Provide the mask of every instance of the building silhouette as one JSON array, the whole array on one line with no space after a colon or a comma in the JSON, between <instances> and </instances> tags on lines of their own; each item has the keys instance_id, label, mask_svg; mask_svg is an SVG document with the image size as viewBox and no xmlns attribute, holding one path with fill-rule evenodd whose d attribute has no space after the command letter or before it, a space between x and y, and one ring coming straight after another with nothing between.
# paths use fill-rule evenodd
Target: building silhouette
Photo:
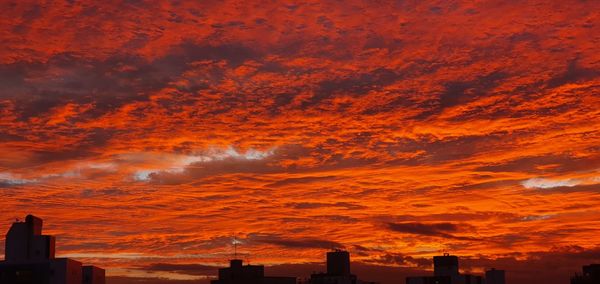
<instances>
[{"instance_id":1,"label":"building silhouette","mask_svg":"<svg viewBox=\"0 0 600 284\"><path fill-rule=\"evenodd\" d=\"M406 277L406 284L483 284L484 280L483 277L469 274L460 274L458 257L450 255L446 253L442 256L434 256L433 260L434 266L434 271L433 276L428 276Z\"/></svg>"},{"instance_id":2,"label":"building silhouette","mask_svg":"<svg viewBox=\"0 0 600 284\"><path fill-rule=\"evenodd\" d=\"M43 220L32 215L28 215L24 222L18 222L13 223L6 235L5 250L5 256L4 261L0 261L0 283L5 284L105 284L105 270L94 266L83 266L81 262L66 258L55 258L55 237L47 235L42 235Z\"/></svg>"},{"instance_id":3,"label":"building silhouette","mask_svg":"<svg viewBox=\"0 0 600 284\"><path fill-rule=\"evenodd\" d=\"M590 264L582 267L583 274L581 275L575 275L575 276L571 278L571 284L596 284L600 283L600 264Z\"/></svg>"},{"instance_id":4,"label":"building silhouette","mask_svg":"<svg viewBox=\"0 0 600 284\"><path fill-rule=\"evenodd\" d=\"M230 260L230 267L218 269L218 280L212 280L210 284L296 284L296 277L268 277L264 275L264 265L243 265L243 261L239 259Z\"/></svg>"},{"instance_id":5,"label":"building silhouette","mask_svg":"<svg viewBox=\"0 0 600 284\"><path fill-rule=\"evenodd\" d=\"M350 273L350 257L349 252L340 250L333 250L335 251L327 252L326 256L327 264L326 262L327 272L325 273L316 273L311 275L309 282L309 284L357 284L357 276Z\"/></svg>"},{"instance_id":6,"label":"building silhouette","mask_svg":"<svg viewBox=\"0 0 600 284\"><path fill-rule=\"evenodd\" d=\"M494 268L491 269L486 271L485 274L485 284L505 284L505 271L503 270L498 270Z\"/></svg>"},{"instance_id":7,"label":"building silhouette","mask_svg":"<svg viewBox=\"0 0 600 284\"><path fill-rule=\"evenodd\" d=\"M444 254L443 256L436 256L433 258L434 266L434 275L439 277L448 276L453 277L459 275L459 271L458 256L452 256L448 254Z\"/></svg>"},{"instance_id":8,"label":"building silhouette","mask_svg":"<svg viewBox=\"0 0 600 284\"><path fill-rule=\"evenodd\" d=\"M327 253L326 257L327 263L326 265L327 269L327 273L316 273L312 274L308 282L310 284L362 284L373 283L371 282L366 282L358 280L357 276L351 273L350 266L350 256L349 252L341 250L334 250Z\"/></svg>"},{"instance_id":9,"label":"building silhouette","mask_svg":"<svg viewBox=\"0 0 600 284\"><path fill-rule=\"evenodd\" d=\"M451 279L450 277L440 276L419 276L415 277L407 277L406 282L408 284L452 284Z\"/></svg>"}]
</instances>

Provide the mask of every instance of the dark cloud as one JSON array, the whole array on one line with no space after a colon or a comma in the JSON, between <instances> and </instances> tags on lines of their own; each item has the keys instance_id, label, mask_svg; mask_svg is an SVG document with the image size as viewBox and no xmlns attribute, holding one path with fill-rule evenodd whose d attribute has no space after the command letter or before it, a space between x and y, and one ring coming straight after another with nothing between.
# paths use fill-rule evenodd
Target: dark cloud
<instances>
[{"instance_id":1,"label":"dark cloud","mask_svg":"<svg viewBox=\"0 0 600 284\"><path fill-rule=\"evenodd\" d=\"M342 244L334 241L319 239L305 238L299 239L287 238L282 236L274 235L258 235L251 238L252 241L267 244L290 248L297 249L307 249L311 248L326 249L343 248L346 247Z\"/></svg>"},{"instance_id":2,"label":"dark cloud","mask_svg":"<svg viewBox=\"0 0 600 284\"><path fill-rule=\"evenodd\" d=\"M515 137L501 133L493 133L495 134L477 135L465 135L458 137L450 137L443 139L429 139L432 137L422 137L418 139L402 139L396 144L388 146L386 150L395 153L420 153L417 155L387 160L384 164L393 165L406 165L410 166L419 165L435 165L446 162L464 159L475 155L481 152L490 145L500 145L503 143L508 143Z\"/></svg>"},{"instance_id":3,"label":"dark cloud","mask_svg":"<svg viewBox=\"0 0 600 284\"><path fill-rule=\"evenodd\" d=\"M521 157L513 160L505 161L501 163L487 165L476 168L479 171L502 172L522 172L543 174L552 173L566 173L574 170L579 171L594 170L600 166L600 157L596 156L579 157L568 154L562 154L554 155L550 155Z\"/></svg>"},{"instance_id":4,"label":"dark cloud","mask_svg":"<svg viewBox=\"0 0 600 284\"><path fill-rule=\"evenodd\" d=\"M552 88L560 86L569 83L573 83L584 80L589 80L600 76L600 70L596 69L586 68L579 66L578 62L578 58L568 61L566 69L564 73L556 75L548 81L548 87Z\"/></svg>"},{"instance_id":5,"label":"dark cloud","mask_svg":"<svg viewBox=\"0 0 600 284\"><path fill-rule=\"evenodd\" d=\"M6 161L0 160L0 167L3 166L9 167L20 166L42 165L48 163L60 161L77 160L96 156L101 154L99 148L106 145L118 131L110 129L95 128L90 130L70 130L60 133L53 133L56 134L73 137L79 137L77 143L71 147L63 147L59 148L55 147L47 150L43 149L31 149L27 158L20 161L21 164L15 164L11 161ZM40 143L44 143L46 141L39 141ZM38 139L45 137L38 137ZM45 138L50 139L50 137L46 137Z\"/></svg>"},{"instance_id":6,"label":"dark cloud","mask_svg":"<svg viewBox=\"0 0 600 284\"><path fill-rule=\"evenodd\" d=\"M517 245L526 243L526 242L531 240L530 236L521 234L513 233L509 234L505 234L489 237L482 239L482 241L493 243L498 247L504 248L505 247L513 247Z\"/></svg>"},{"instance_id":7,"label":"dark cloud","mask_svg":"<svg viewBox=\"0 0 600 284\"><path fill-rule=\"evenodd\" d=\"M439 94L436 106L425 111L413 118L416 119L425 119L433 115L435 115L448 108L474 101L484 96L489 95L491 91L503 81L509 77L509 75L502 72L491 72L491 73L478 77L472 80L460 81L449 81L444 83L444 91ZM462 116L453 118L457 120L464 120L468 117Z\"/></svg>"},{"instance_id":8,"label":"dark cloud","mask_svg":"<svg viewBox=\"0 0 600 284\"><path fill-rule=\"evenodd\" d=\"M19 185L8 181L2 180L0 180L0 189L4 188L8 188L17 186Z\"/></svg>"},{"instance_id":9,"label":"dark cloud","mask_svg":"<svg viewBox=\"0 0 600 284\"><path fill-rule=\"evenodd\" d=\"M332 181L337 179L337 177L335 176L306 176L308 177L292 178L288 178L276 181L268 185L268 187L278 187L290 185L299 184L313 183L325 181Z\"/></svg>"},{"instance_id":10,"label":"dark cloud","mask_svg":"<svg viewBox=\"0 0 600 284\"><path fill-rule=\"evenodd\" d=\"M87 59L71 53L56 54L46 62L18 62L0 65L0 84L4 87L0 92L0 99L11 99L17 102L19 117L24 120L46 113L54 107L71 102L82 104L93 104L94 108L87 114L96 117L122 105L136 101L144 101L154 92L168 86L185 71L194 68L188 64L196 61L207 60L217 61L223 60L233 67L259 55L252 49L241 45L228 44L215 46L186 42L172 47L166 55L150 61L144 58L137 56L119 54L102 60ZM208 88L209 84L199 80L196 86L188 86L188 91ZM218 84L223 77L223 72L218 72L211 76L210 84Z\"/></svg>"},{"instance_id":11,"label":"dark cloud","mask_svg":"<svg viewBox=\"0 0 600 284\"><path fill-rule=\"evenodd\" d=\"M416 258L411 256L398 253L386 253L375 258L366 260L365 262L370 263L384 265L403 266L425 268L430 268L432 265L432 260L427 258Z\"/></svg>"},{"instance_id":12,"label":"dark cloud","mask_svg":"<svg viewBox=\"0 0 600 284\"><path fill-rule=\"evenodd\" d=\"M452 223L430 223L408 222L402 223L387 223L389 229L395 232L418 235L435 237L455 239L462 240L474 240L474 238L466 237L462 237L453 235L453 233L461 232L461 225Z\"/></svg>"},{"instance_id":13,"label":"dark cloud","mask_svg":"<svg viewBox=\"0 0 600 284\"><path fill-rule=\"evenodd\" d=\"M395 231L400 232L415 234L428 235L437 235L441 233L450 232L454 232L458 231L458 225L451 223L435 223L431 224L417 223L389 223L389 228Z\"/></svg>"},{"instance_id":14,"label":"dark cloud","mask_svg":"<svg viewBox=\"0 0 600 284\"><path fill-rule=\"evenodd\" d=\"M7 142L25 141L27 139L23 136L21 136L8 133L0 132L0 143Z\"/></svg>"},{"instance_id":15,"label":"dark cloud","mask_svg":"<svg viewBox=\"0 0 600 284\"><path fill-rule=\"evenodd\" d=\"M218 267L199 264L180 264L158 263L147 265L140 268L147 271L167 272L171 272L180 274L195 275L216 275L217 273Z\"/></svg>"},{"instance_id":16,"label":"dark cloud","mask_svg":"<svg viewBox=\"0 0 600 284\"><path fill-rule=\"evenodd\" d=\"M302 108L306 108L317 105L324 100L334 97L338 94L345 95L365 95L370 91L378 90L398 80L402 79L401 75L392 70L380 68L366 73L351 74L349 77L337 78L330 80L325 80L318 83L318 87L315 91L315 95L309 100L302 103Z\"/></svg>"}]
</instances>

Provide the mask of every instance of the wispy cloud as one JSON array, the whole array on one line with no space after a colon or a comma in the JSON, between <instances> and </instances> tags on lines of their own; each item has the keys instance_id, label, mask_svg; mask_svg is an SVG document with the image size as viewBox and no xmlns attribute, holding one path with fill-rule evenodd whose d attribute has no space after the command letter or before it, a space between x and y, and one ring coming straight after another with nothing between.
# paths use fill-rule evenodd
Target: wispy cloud
<instances>
[{"instance_id":1,"label":"wispy cloud","mask_svg":"<svg viewBox=\"0 0 600 284\"><path fill-rule=\"evenodd\" d=\"M117 169L117 165L113 163L107 162L97 163L99 162L92 162L84 163L82 162L68 167L62 171L56 171L56 172L33 170L29 172L27 178L23 177L23 175L9 172L4 172L0 173L0 184L15 185L21 185L46 182L50 180L63 178L65 179L86 178L87 175L93 172L115 172Z\"/></svg>"},{"instance_id":2,"label":"wispy cloud","mask_svg":"<svg viewBox=\"0 0 600 284\"><path fill-rule=\"evenodd\" d=\"M563 187L572 187L580 184L582 181L575 179L559 179L537 178L533 178L525 180L521 183L524 187L529 189L534 188L546 189L550 188Z\"/></svg>"},{"instance_id":3,"label":"wispy cloud","mask_svg":"<svg viewBox=\"0 0 600 284\"><path fill-rule=\"evenodd\" d=\"M135 181L146 181L150 180L153 174L167 173L172 174L182 173L187 168L195 164L208 163L230 159L237 160L250 161L261 160L273 155L275 150L271 149L264 151L249 149L245 151L240 151L231 146L225 149L213 148L194 154L186 155L163 153L148 153L124 155L125 160L147 163L156 163L157 167L142 169L138 169L132 174Z\"/></svg>"},{"instance_id":4,"label":"wispy cloud","mask_svg":"<svg viewBox=\"0 0 600 284\"><path fill-rule=\"evenodd\" d=\"M37 179L31 179L23 178L19 175L14 174L6 172L0 172L0 185L4 184L7 185L21 185L38 182L37 181Z\"/></svg>"},{"instance_id":5,"label":"wispy cloud","mask_svg":"<svg viewBox=\"0 0 600 284\"><path fill-rule=\"evenodd\" d=\"M580 185L594 184L600 182L600 177L593 177L589 178L572 178L562 179L540 178L533 178L522 181L521 183L525 188L532 189L536 188L539 189L546 189L562 187L574 187Z\"/></svg>"}]
</instances>

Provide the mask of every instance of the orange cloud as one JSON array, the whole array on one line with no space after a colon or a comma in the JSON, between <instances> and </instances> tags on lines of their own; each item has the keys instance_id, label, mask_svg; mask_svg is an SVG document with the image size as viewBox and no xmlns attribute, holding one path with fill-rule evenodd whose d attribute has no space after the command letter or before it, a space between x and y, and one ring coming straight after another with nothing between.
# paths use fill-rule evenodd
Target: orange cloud
<instances>
[{"instance_id":1,"label":"orange cloud","mask_svg":"<svg viewBox=\"0 0 600 284\"><path fill-rule=\"evenodd\" d=\"M45 219L50 233L58 236L58 254L104 263L110 275L122 277L161 277L184 280L206 276L204 268L222 264L231 255L232 235L239 236L241 254L261 264L306 267L322 259L322 250L334 245L349 248L360 269L404 274L427 269L430 257L446 250L465 257L473 272L498 264L516 272L515 283L529 283L523 260L543 267L542 255L563 266L564 274L598 258L597 252L600 119L597 2L558 3L457 2L382 3L313 1L298 3L221 1L212 3L94 3L85 1L44 4L22 1L5 5L0 23L0 104L0 231L7 230L12 219L32 213Z\"/></svg>"}]
</instances>

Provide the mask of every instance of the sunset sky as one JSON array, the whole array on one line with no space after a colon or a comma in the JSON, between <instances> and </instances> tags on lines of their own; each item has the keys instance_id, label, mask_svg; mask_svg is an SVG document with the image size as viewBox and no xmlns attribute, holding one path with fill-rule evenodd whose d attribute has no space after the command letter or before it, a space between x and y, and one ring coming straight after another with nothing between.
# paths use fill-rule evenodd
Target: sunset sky
<instances>
[{"instance_id":1,"label":"sunset sky","mask_svg":"<svg viewBox=\"0 0 600 284\"><path fill-rule=\"evenodd\" d=\"M31 213L44 219L46 233L57 236L57 255L105 267L110 283L203 283L232 257L235 235L240 256L254 264L267 264L267 274L301 276L322 268L325 252L334 247L349 249L358 278L390 284L403 283L406 275L430 274L432 256L447 252L461 257L462 270L477 273L491 267L507 270L508 283L565 283L582 265L600 261L600 1L354 1L50 1L0 1L0 235L4 235L14 220ZM0 255L5 254L1 237Z\"/></svg>"}]
</instances>

